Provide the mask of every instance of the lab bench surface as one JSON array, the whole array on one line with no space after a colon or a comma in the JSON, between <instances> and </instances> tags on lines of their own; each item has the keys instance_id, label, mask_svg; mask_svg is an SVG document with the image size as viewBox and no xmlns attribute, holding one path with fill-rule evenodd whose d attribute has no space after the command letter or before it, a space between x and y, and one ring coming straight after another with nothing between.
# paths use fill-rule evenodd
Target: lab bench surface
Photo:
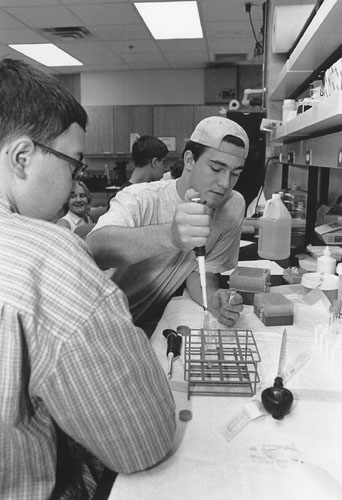
<instances>
[{"instance_id":1,"label":"lab bench surface","mask_svg":"<svg viewBox=\"0 0 342 500\"><path fill-rule=\"evenodd\" d=\"M334 500L342 498L342 483L340 474L342 429L340 424L342 417L342 378L324 358L315 341L315 328L321 323L328 323L328 313L321 305L296 304L294 325L287 326L287 345L285 369L289 371L291 366L298 367L287 380L286 387L294 394L294 403L291 412L281 420L276 420L263 409L260 395L263 389L272 386L276 375L283 330L282 326L266 327L254 313L251 306L247 306L235 328L250 329L253 333L261 358L258 368L259 381L254 396L224 396L188 394L188 382L184 379L185 359L183 355L173 363L173 373L170 382L176 405L177 432L171 452L160 464L148 470L129 475L119 474L112 489L109 500L176 500L191 500L206 499L225 500L232 497L241 500L274 500L275 491L277 500L311 500L315 499ZM150 341L164 369L167 374L166 339L162 336L163 329L186 325L191 329L191 335L199 335L194 331L203 327L203 309L186 296L171 299ZM190 410L191 419L185 422L180 419L181 410Z\"/></svg>"}]
</instances>

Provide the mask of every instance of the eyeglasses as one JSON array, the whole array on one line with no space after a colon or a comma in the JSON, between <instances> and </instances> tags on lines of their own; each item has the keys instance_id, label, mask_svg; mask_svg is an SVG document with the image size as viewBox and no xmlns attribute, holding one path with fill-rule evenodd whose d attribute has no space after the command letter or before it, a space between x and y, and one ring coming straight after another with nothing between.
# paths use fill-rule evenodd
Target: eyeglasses
<instances>
[{"instance_id":1,"label":"eyeglasses","mask_svg":"<svg viewBox=\"0 0 342 500\"><path fill-rule=\"evenodd\" d=\"M88 166L87 164L80 160L78 160L58 151L34 141L34 145L45 151L69 163L72 167L72 176L73 180L79 180L82 176Z\"/></svg>"}]
</instances>

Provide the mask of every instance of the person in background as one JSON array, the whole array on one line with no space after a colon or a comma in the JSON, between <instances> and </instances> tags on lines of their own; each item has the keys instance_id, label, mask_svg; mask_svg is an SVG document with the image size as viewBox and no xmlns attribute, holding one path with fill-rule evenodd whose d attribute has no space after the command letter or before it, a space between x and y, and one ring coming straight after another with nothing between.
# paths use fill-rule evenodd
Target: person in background
<instances>
[{"instance_id":1,"label":"person in background","mask_svg":"<svg viewBox=\"0 0 342 500\"><path fill-rule=\"evenodd\" d=\"M184 162L183 158L180 158L173 163L170 168L171 176L171 178L176 179L177 179L180 177L181 177L184 167Z\"/></svg>"},{"instance_id":2,"label":"person in background","mask_svg":"<svg viewBox=\"0 0 342 500\"><path fill-rule=\"evenodd\" d=\"M53 77L19 60L3 59L0 63L0 307L0 496L1 500L91 499L99 495L100 488L104 494L103 477L111 471L130 473L148 468L161 461L171 449L175 431L175 406L167 379L144 332L134 326L124 293L99 270L82 239L51 222L61 208L71 190L72 181L80 178L86 165L82 162L87 113L70 93ZM113 480L112 476L107 485L107 494Z\"/></svg>"},{"instance_id":3,"label":"person in background","mask_svg":"<svg viewBox=\"0 0 342 500\"><path fill-rule=\"evenodd\" d=\"M134 142L132 148L132 157L134 164L134 169L129 180L120 188L122 189L133 184L156 181L162 178L164 171L164 163L169 152L167 146L159 138L147 135L143 135Z\"/></svg>"},{"instance_id":4,"label":"person in background","mask_svg":"<svg viewBox=\"0 0 342 500\"><path fill-rule=\"evenodd\" d=\"M195 129L183 152L184 169L180 178L150 183L142 187L138 184L119 192L112 202L109 210L98 221L95 227L86 237L98 265L104 269L110 267L115 268L112 279L126 292L135 324L141 325L147 333L160 316L166 304L185 280L188 291L193 300L202 304L202 295L197 264L193 248L206 246L207 283L208 287L208 308L221 323L232 327L242 309L242 298L238 293L230 304L228 290L219 288L218 273L232 269L237 265L241 232L245 209L244 198L233 189L243 168L249 149L248 136L239 124L225 118L214 116L202 120ZM199 198L200 203L194 203L192 198Z\"/></svg>"},{"instance_id":5,"label":"person in background","mask_svg":"<svg viewBox=\"0 0 342 500\"><path fill-rule=\"evenodd\" d=\"M65 207L67 210L66 214L57 221L57 224L74 232L78 227L86 225L93 227L93 221L89 214L91 202L92 198L90 192L84 182L74 180L72 184L72 189Z\"/></svg>"},{"instance_id":6,"label":"person in background","mask_svg":"<svg viewBox=\"0 0 342 500\"><path fill-rule=\"evenodd\" d=\"M165 180L174 179L176 179L180 177L183 171L184 165L184 163L183 158L178 158L175 162L171 164L170 169L169 171L165 172L162 178Z\"/></svg>"}]
</instances>

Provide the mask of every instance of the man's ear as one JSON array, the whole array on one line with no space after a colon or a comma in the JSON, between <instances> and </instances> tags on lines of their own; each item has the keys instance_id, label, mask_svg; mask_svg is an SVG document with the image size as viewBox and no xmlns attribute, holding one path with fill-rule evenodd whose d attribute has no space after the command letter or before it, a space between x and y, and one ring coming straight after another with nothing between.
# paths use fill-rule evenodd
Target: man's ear
<instances>
[{"instance_id":1,"label":"man's ear","mask_svg":"<svg viewBox=\"0 0 342 500\"><path fill-rule=\"evenodd\" d=\"M23 179L26 177L26 169L32 160L32 156L35 151L35 147L33 141L30 139L21 137L11 142L10 146L9 144L7 155L8 155L8 160L13 172L20 178Z\"/></svg>"},{"instance_id":2,"label":"man's ear","mask_svg":"<svg viewBox=\"0 0 342 500\"><path fill-rule=\"evenodd\" d=\"M191 171L195 163L195 161L193 155L191 151L187 150L188 151L185 151L183 159L184 159L184 168L188 170L189 171Z\"/></svg>"},{"instance_id":3,"label":"man's ear","mask_svg":"<svg viewBox=\"0 0 342 500\"><path fill-rule=\"evenodd\" d=\"M151 159L151 166L152 168L156 168L156 162L159 160L155 157Z\"/></svg>"}]
</instances>

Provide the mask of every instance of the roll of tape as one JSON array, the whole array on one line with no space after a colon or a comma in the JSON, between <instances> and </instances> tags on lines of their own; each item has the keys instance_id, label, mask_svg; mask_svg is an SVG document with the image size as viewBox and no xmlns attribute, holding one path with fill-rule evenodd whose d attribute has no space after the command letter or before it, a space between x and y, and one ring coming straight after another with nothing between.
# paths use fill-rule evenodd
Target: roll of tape
<instances>
[{"instance_id":1,"label":"roll of tape","mask_svg":"<svg viewBox=\"0 0 342 500\"><path fill-rule=\"evenodd\" d=\"M235 99L232 99L229 103L228 108L230 111L237 110L239 109L240 105L239 101Z\"/></svg>"},{"instance_id":2,"label":"roll of tape","mask_svg":"<svg viewBox=\"0 0 342 500\"><path fill-rule=\"evenodd\" d=\"M273 12L272 35L272 49L273 53L285 53L290 50L300 33L314 6L314 4L310 4L306 5L289 5L275 6Z\"/></svg>"}]
</instances>

